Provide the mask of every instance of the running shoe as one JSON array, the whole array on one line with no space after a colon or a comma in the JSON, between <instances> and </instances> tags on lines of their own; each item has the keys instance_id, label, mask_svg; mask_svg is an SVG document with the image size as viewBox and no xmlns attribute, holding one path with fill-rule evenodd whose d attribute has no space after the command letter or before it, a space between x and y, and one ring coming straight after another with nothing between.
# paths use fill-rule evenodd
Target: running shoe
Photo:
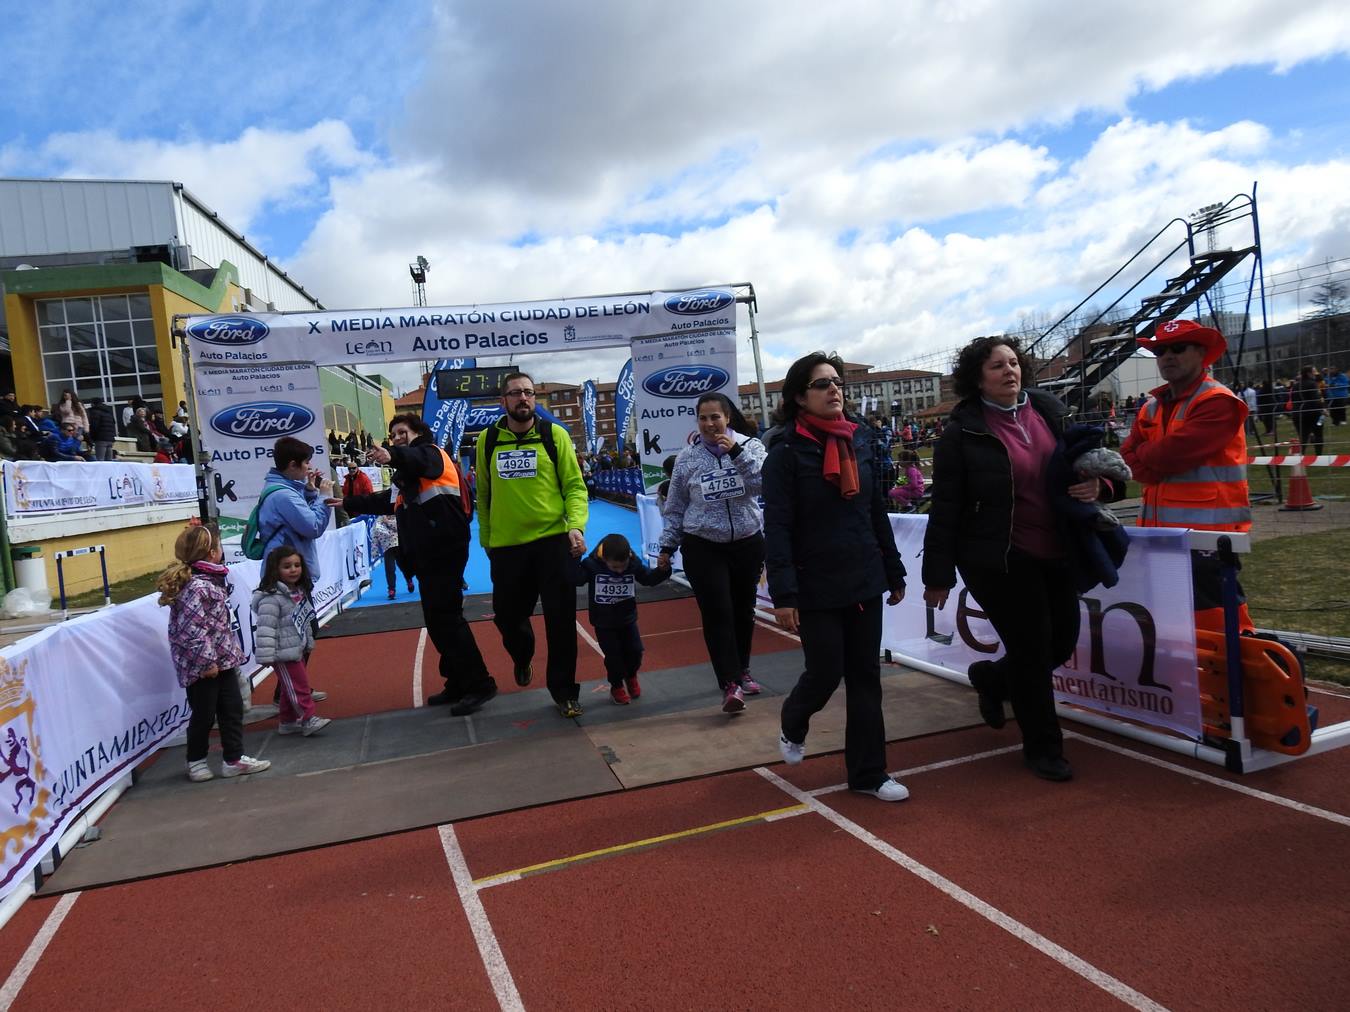
<instances>
[{"instance_id":1,"label":"running shoe","mask_svg":"<svg viewBox=\"0 0 1350 1012\"><path fill-rule=\"evenodd\" d=\"M529 685L532 680L532 663L528 661L514 663L514 676L516 683L519 687L524 687Z\"/></svg>"},{"instance_id":2,"label":"running shoe","mask_svg":"<svg viewBox=\"0 0 1350 1012\"><path fill-rule=\"evenodd\" d=\"M189 780L195 782L204 782L214 778L214 775L210 769L207 760L203 759L187 763L187 775Z\"/></svg>"},{"instance_id":3,"label":"running shoe","mask_svg":"<svg viewBox=\"0 0 1350 1012\"><path fill-rule=\"evenodd\" d=\"M257 759L242 754L236 762L223 762L221 775L226 778L231 778L237 776L262 772L270 768L270 761Z\"/></svg>"},{"instance_id":4,"label":"running shoe","mask_svg":"<svg viewBox=\"0 0 1350 1012\"><path fill-rule=\"evenodd\" d=\"M294 722L285 722L279 723L277 730L279 735L286 735L302 733L302 724L299 720Z\"/></svg>"},{"instance_id":5,"label":"running shoe","mask_svg":"<svg viewBox=\"0 0 1350 1012\"><path fill-rule=\"evenodd\" d=\"M873 789L853 789L858 793L866 794L887 802L898 802L909 798L909 792L903 785L896 781L888 778L883 784Z\"/></svg>"},{"instance_id":6,"label":"running shoe","mask_svg":"<svg viewBox=\"0 0 1350 1012\"><path fill-rule=\"evenodd\" d=\"M637 700L641 695L641 688L637 675L625 679L625 684L629 697L633 700Z\"/></svg>"},{"instance_id":7,"label":"running shoe","mask_svg":"<svg viewBox=\"0 0 1350 1012\"><path fill-rule=\"evenodd\" d=\"M611 686L610 694L614 703L618 705L626 705L630 703L631 699L630 694L623 684L615 686Z\"/></svg>"},{"instance_id":8,"label":"running shoe","mask_svg":"<svg viewBox=\"0 0 1350 1012\"><path fill-rule=\"evenodd\" d=\"M789 765L796 765L802 762L804 755L804 743L793 743L780 732L779 744L780 752L784 762Z\"/></svg>"},{"instance_id":9,"label":"running shoe","mask_svg":"<svg viewBox=\"0 0 1350 1012\"><path fill-rule=\"evenodd\" d=\"M570 719L581 716L584 712L579 700L566 700L558 703L559 712L562 717Z\"/></svg>"},{"instance_id":10,"label":"running shoe","mask_svg":"<svg viewBox=\"0 0 1350 1012\"><path fill-rule=\"evenodd\" d=\"M394 600L396 597L396 592L393 588L389 588L387 595L389 600Z\"/></svg>"},{"instance_id":11,"label":"running shoe","mask_svg":"<svg viewBox=\"0 0 1350 1012\"><path fill-rule=\"evenodd\" d=\"M751 675L748 668L743 673L741 679L741 687L744 695L757 695L761 693L762 689L758 682Z\"/></svg>"},{"instance_id":12,"label":"running shoe","mask_svg":"<svg viewBox=\"0 0 1350 1012\"><path fill-rule=\"evenodd\" d=\"M331 723L331 719L317 716L312 714L310 717L300 722L300 733L305 736L309 736L321 730Z\"/></svg>"},{"instance_id":13,"label":"running shoe","mask_svg":"<svg viewBox=\"0 0 1350 1012\"><path fill-rule=\"evenodd\" d=\"M1023 760L1033 774L1043 779L1055 782L1064 782L1072 779L1073 775L1072 769L1064 758L1060 757L1028 757Z\"/></svg>"},{"instance_id":14,"label":"running shoe","mask_svg":"<svg viewBox=\"0 0 1350 1012\"><path fill-rule=\"evenodd\" d=\"M745 709L744 697L740 684L729 684L725 690L722 710L727 713L738 713Z\"/></svg>"}]
</instances>

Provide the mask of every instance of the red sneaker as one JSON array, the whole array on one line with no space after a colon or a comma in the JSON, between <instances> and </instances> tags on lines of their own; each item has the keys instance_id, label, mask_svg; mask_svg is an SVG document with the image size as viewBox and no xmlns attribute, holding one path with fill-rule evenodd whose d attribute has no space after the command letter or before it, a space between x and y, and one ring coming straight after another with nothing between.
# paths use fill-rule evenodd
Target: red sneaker
<instances>
[{"instance_id":1,"label":"red sneaker","mask_svg":"<svg viewBox=\"0 0 1350 1012\"><path fill-rule=\"evenodd\" d=\"M641 687L639 683L638 677L635 675L625 680L625 685L629 697L634 700L640 698L641 694Z\"/></svg>"},{"instance_id":2,"label":"red sneaker","mask_svg":"<svg viewBox=\"0 0 1350 1012\"><path fill-rule=\"evenodd\" d=\"M725 689L724 694L723 711L729 713L737 713L746 709L742 690L739 684L729 684Z\"/></svg>"},{"instance_id":3,"label":"red sneaker","mask_svg":"<svg viewBox=\"0 0 1350 1012\"><path fill-rule=\"evenodd\" d=\"M622 684L617 686L611 686L610 694L613 702L618 705L627 705L630 701L630 695Z\"/></svg>"}]
</instances>

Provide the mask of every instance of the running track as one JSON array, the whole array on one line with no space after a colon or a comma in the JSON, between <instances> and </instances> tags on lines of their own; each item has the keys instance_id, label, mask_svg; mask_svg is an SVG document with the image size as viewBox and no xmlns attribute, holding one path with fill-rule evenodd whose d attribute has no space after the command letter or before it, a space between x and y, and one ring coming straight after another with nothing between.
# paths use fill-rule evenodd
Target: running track
<instances>
[{"instance_id":1,"label":"running track","mask_svg":"<svg viewBox=\"0 0 1350 1012\"><path fill-rule=\"evenodd\" d=\"M636 1008L1343 1008L1350 989L1350 873L1342 857L1350 841L1350 749L1244 777L1096 732L1080 731L1067 745L1078 779L1066 786L1037 781L1020 768L1013 732L974 727L890 745L889 762L913 791L911 801L890 806L840 790L841 759L833 755L492 816L426 830L32 901L0 932L0 1009L321 1007ZM314 666L332 716L406 707L420 636L413 631L321 642ZM685 664L702 649L691 601L643 605L649 672ZM492 628L474 629L493 670L508 670ZM1326 721L1350 717L1350 701L1318 695ZM762 629L757 651L795 648L784 636ZM582 677L599 677L598 657L581 646ZM435 652L423 642L423 665L434 680Z\"/></svg>"}]
</instances>

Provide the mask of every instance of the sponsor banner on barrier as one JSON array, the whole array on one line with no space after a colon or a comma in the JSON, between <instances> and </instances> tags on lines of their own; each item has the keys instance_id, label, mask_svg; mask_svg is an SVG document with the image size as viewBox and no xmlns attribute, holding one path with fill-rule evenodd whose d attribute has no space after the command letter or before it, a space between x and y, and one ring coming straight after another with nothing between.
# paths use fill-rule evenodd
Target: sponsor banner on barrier
<instances>
[{"instance_id":1,"label":"sponsor banner on barrier","mask_svg":"<svg viewBox=\"0 0 1350 1012\"><path fill-rule=\"evenodd\" d=\"M664 478L663 461L697 438L697 401L704 393L722 392L738 407L735 323L733 301L727 310L732 324L731 328L683 333L635 341L632 348L633 378L636 406L636 441L647 489L654 489Z\"/></svg>"},{"instance_id":2,"label":"sponsor banner on barrier","mask_svg":"<svg viewBox=\"0 0 1350 1012\"><path fill-rule=\"evenodd\" d=\"M0 651L0 773L0 894L8 894L28 876L85 806L135 766L188 720L185 692L177 684L167 642L167 608L159 608L153 596L54 626Z\"/></svg>"},{"instance_id":3,"label":"sponsor banner on barrier","mask_svg":"<svg viewBox=\"0 0 1350 1012\"><path fill-rule=\"evenodd\" d=\"M157 593L47 628L0 651L0 766L0 842L0 896L7 894L47 855L79 812L186 723L189 713L184 690L178 685L168 646L169 608L157 605ZM314 592L320 618L357 590L369 576L368 525L355 524L326 534L317 542L324 582ZM260 579L261 563L245 560L229 567L229 602L234 630L248 658L241 672L254 672L251 597Z\"/></svg>"},{"instance_id":4,"label":"sponsor banner on barrier","mask_svg":"<svg viewBox=\"0 0 1350 1012\"><path fill-rule=\"evenodd\" d=\"M507 355L627 346L635 337L722 326L734 327L735 299L729 288L517 303L308 313L224 314L190 317L185 324L192 360L199 365L257 365L302 361L328 365L425 360L449 356Z\"/></svg>"},{"instance_id":5,"label":"sponsor banner on barrier","mask_svg":"<svg viewBox=\"0 0 1350 1012\"><path fill-rule=\"evenodd\" d=\"M227 541L225 562L241 561L237 541L263 487L265 475L272 466L273 444L282 436L293 436L315 447L312 467L329 476L332 471L323 420L323 402L317 369L312 363L292 362L263 367L197 367L194 372L201 437L205 451L209 495L214 496L223 540Z\"/></svg>"},{"instance_id":6,"label":"sponsor banner on barrier","mask_svg":"<svg viewBox=\"0 0 1350 1012\"><path fill-rule=\"evenodd\" d=\"M3 468L6 513L12 517L30 514L138 505L153 506L197 502L196 470L188 464L155 464L125 461L105 462L64 462L4 461Z\"/></svg>"},{"instance_id":7,"label":"sponsor banner on barrier","mask_svg":"<svg viewBox=\"0 0 1350 1012\"><path fill-rule=\"evenodd\" d=\"M1075 655L1053 675L1058 701L1176 731L1197 738L1202 734L1189 555L1185 530L1160 528L1131 528L1129 553L1115 588L1098 587L1080 596L1082 625ZM901 662L910 658L964 673L974 661L997 659L1004 651L977 602L958 581L942 611L924 606L919 578L926 515L892 515L891 520L897 545L909 575L907 595L899 606L884 608L883 647Z\"/></svg>"}]
</instances>

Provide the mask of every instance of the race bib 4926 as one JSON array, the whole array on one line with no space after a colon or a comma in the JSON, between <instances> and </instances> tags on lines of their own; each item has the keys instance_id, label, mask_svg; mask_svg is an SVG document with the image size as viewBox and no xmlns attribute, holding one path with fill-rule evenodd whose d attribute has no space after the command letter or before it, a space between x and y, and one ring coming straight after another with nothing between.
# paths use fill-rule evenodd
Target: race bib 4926
<instances>
[{"instance_id":1,"label":"race bib 4926","mask_svg":"<svg viewBox=\"0 0 1350 1012\"><path fill-rule=\"evenodd\" d=\"M533 449L524 449L509 451L498 451L495 459L498 478L506 479L532 478L537 475L537 451Z\"/></svg>"}]
</instances>

